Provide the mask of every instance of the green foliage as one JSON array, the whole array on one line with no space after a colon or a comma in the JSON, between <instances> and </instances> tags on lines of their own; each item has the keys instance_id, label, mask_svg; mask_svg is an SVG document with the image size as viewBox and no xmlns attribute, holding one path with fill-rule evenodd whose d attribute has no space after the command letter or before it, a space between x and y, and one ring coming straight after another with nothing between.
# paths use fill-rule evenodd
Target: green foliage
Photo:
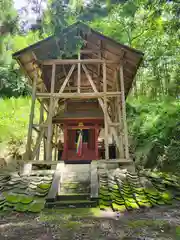
<instances>
[{"instance_id":1,"label":"green foliage","mask_svg":"<svg viewBox=\"0 0 180 240\"><path fill-rule=\"evenodd\" d=\"M136 163L145 166L143 167L153 168L158 167L164 170L175 170L179 165L180 153L178 147L180 140L179 136L180 131L178 122L180 118L180 105L178 101L170 99L164 99L164 101L152 101L144 98L140 100L131 100L131 105L132 106L128 105L128 113L129 129L130 133L133 137L133 146L135 150Z\"/></svg>"},{"instance_id":2,"label":"green foliage","mask_svg":"<svg viewBox=\"0 0 180 240\"><path fill-rule=\"evenodd\" d=\"M15 140L18 141L22 141L27 135L30 108L31 100L28 98L22 98L14 99L16 98L13 98L9 99L0 99L0 133L1 131L0 138L0 144L3 142L11 142ZM36 118L35 123L37 120L39 115L38 112L38 106L36 109L35 119Z\"/></svg>"},{"instance_id":3,"label":"green foliage","mask_svg":"<svg viewBox=\"0 0 180 240\"><path fill-rule=\"evenodd\" d=\"M17 16L18 18L17 12L14 7L13 2L12 0L1 0L0 3L0 36L2 36L9 33L14 33L15 29L16 31L17 23Z\"/></svg>"}]
</instances>

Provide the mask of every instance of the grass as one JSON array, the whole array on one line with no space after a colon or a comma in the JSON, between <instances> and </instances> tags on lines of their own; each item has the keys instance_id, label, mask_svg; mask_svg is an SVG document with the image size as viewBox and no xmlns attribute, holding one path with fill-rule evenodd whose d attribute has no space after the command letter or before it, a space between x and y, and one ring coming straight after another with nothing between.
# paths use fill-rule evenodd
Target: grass
<instances>
[{"instance_id":1,"label":"grass","mask_svg":"<svg viewBox=\"0 0 180 240\"><path fill-rule=\"evenodd\" d=\"M2 151L8 143L13 142L23 141L26 138L27 134L29 118L30 109L31 105L31 99L29 98L11 98L9 99L0 99L0 147L0 151ZM36 104L35 112L35 116L34 123L38 123L39 113L39 103Z\"/></svg>"}]
</instances>

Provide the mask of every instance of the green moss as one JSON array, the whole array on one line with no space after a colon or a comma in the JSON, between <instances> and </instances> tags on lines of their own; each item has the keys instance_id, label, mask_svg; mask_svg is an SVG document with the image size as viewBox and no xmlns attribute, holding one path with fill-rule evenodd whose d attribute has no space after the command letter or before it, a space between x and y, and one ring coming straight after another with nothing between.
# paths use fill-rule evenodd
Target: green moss
<instances>
[{"instance_id":1,"label":"green moss","mask_svg":"<svg viewBox=\"0 0 180 240\"><path fill-rule=\"evenodd\" d=\"M34 198L33 196L27 195L21 195L20 198L20 203L24 204L28 204L32 202Z\"/></svg>"},{"instance_id":2,"label":"green moss","mask_svg":"<svg viewBox=\"0 0 180 240\"><path fill-rule=\"evenodd\" d=\"M9 192L11 193L6 193L5 196L6 200L10 203L16 203L20 202L20 195L15 193Z\"/></svg>"},{"instance_id":3,"label":"green moss","mask_svg":"<svg viewBox=\"0 0 180 240\"><path fill-rule=\"evenodd\" d=\"M112 208L116 211L124 212L126 210L126 206L124 205L119 205L113 202L112 204Z\"/></svg>"},{"instance_id":4,"label":"green moss","mask_svg":"<svg viewBox=\"0 0 180 240\"><path fill-rule=\"evenodd\" d=\"M28 211L29 205L27 204L19 203L15 205L15 210L19 212L24 212Z\"/></svg>"},{"instance_id":5,"label":"green moss","mask_svg":"<svg viewBox=\"0 0 180 240\"><path fill-rule=\"evenodd\" d=\"M51 184L46 183L42 183L38 185L39 188L44 190L48 190L50 188Z\"/></svg>"},{"instance_id":6,"label":"green moss","mask_svg":"<svg viewBox=\"0 0 180 240\"><path fill-rule=\"evenodd\" d=\"M40 212L44 209L45 201L46 200L34 200L29 206L28 211L30 212L34 212L35 213Z\"/></svg>"}]
</instances>

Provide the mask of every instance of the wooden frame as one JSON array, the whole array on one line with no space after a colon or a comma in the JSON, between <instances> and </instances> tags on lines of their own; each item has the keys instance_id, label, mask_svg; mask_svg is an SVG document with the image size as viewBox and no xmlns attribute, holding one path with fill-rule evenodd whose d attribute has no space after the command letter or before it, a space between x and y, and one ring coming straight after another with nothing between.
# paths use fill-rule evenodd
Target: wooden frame
<instances>
[{"instance_id":1,"label":"wooden frame","mask_svg":"<svg viewBox=\"0 0 180 240\"><path fill-rule=\"evenodd\" d=\"M32 92L32 102L29 126L28 140L27 145L27 154L26 158L34 160L36 155L38 160L40 145L42 138L45 142L45 133L47 128L47 137L44 155L44 159L47 163L52 161L52 144L55 144L55 156L54 160L56 161L57 157L57 130L53 133L52 118L56 113L59 99L63 99L65 102L67 98L78 99L97 99L104 113L105 145L105 162L109 162L109 145L108 140L111 136L116 145L118 152L117 161L112 161L120 163L126 161L127 163L132 162L129 158L128 140L128 136L126 116L125 96L124 87L124 82L123 69L122 60L118 62L102 60L102 59L81 59L81 54L89 52L87 49L79 51L78 59L59 60L49 60L41 62L41 64L52 66L51 87L50 93L44 91L36 92L36 79L34 82ZM41 120L39 123L39 134L35 145L31 155L30 155L32 132L34 107L36 98L49 99L49 106L47 112L47 121ZM60 64L69 64L70 66L69 72L66 72L66 76L58 92L55 92L56 66ZM97 76L100 84L100 74L102 77L101 82L103 83L103 87L102 91L98 91L98 87L92 76L91 76L86 64L97 64L98 68ZM115 83L112 87L112 91L108 91L109 87L107 79L107 64L116 64L117 66L114 77L115 79ZM77 69L77 88L73 87L76 92L65 92L68 87L67 85L73 75L74 70ZM81 76L83 70L91 88L89 87L86 89L92 92L81 92ZM67 127L65 127L64 137L66 142L67 137ZM52 143L53 134L55 134L55 143ZM41 100L41 109L44 108L44 104ZM99 58L101 57L101 49L98 53ZM66 148L66 143L64 145Z\"/></svg>"}]
</instances>

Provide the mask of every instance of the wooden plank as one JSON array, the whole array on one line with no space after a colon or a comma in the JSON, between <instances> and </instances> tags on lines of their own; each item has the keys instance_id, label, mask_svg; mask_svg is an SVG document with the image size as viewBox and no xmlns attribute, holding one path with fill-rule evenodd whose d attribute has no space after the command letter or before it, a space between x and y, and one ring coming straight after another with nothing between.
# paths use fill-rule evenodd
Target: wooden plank
<instances>
[{"instance_id":1,"label":"wooden plank","mask_svg":"<svg viewBox=\"0 0 180 240\"><path fill-rule=\"evenodd\" d=\"M52 121L54 105L54 100L51 96L50 101L49 108L48 121L47 119L48 125L47 135L46 150L46 159L47 161L50 160L52 151L51 152L52 147L51 145L52 129ZM54 93L55 82L55 78L56 66L54 63L52 67L51 85L51 94Z\"/></svg>"},{"instance_id":2,"label":"wooden plank","mask_svg":"<svg viewBox=\"0 0 180 240\"><path fill-rule=\"evenodd\" d=\"M90 53L88 54L98 53L102 51L99 49L84 49L79 51L81 52L79 53L85 54ZM99 59L101 59L100 57Z\"/></svg>"},{"instance_id":3,"label":"wooden plank","mask_svg":"<svg viewBox=\"0 0 180 240\"><path fill-rule=\"evenodd\" d=\"M109 164L114 163L129 164L134 164L133 160L128 159L130 160L126 159L112 159L106 160L102 159L104 160L101 159L97 161L100 163L104 163Z\"/></svg>"},{"instance_id":4,"label":"wooden plank","mask_svg":"<svg viewBox=\"0 0 180 240\"><path fill-rule=\"evenodd\" d=\"M32 164L32 165L36 164L34 165L57 165L57 160L56 162L54 161L48 161L41 159L39 161L33 160L35 161L31 160L27 161L27 162ZM65 161L58 161L58 163L62 163Z\"/></svg>"},{"instance_id":5,"label":"wooden plank","mask_svg":"<svg viewBox=\"0 0 180 240\"><path fill-rule=\"evenodd\" d=\"M91 164L90 169L91 167L91 196L90 194L91 198L98 198L99 196L99 183L98 178L97 161L92 161Z\"/></svg>"},{"instance_id":6,"label":"wooden plank","mask_svg":"<svg viewBox=\"0 0 180 240\"><path fill-rule=\"evenodd\" d=\"M44 65L63 64L76 64L80 63L85 64L91 64L104 63L104 62L108 64L120 64L120 61L103 60L101 59L79 59L81 60L77 59L65 59L67 60L59 59L53 59L51 60L40 61L39 60L40 64Z\"/></svg>"},{"instance_id":7,"label":"wooden plank","mask_svg":"<svg viewBox=\"0 0 180 240\"><path fill-rule=\"evenodd\" d=\"M46 201L55 201L57 195L60 182L62 169L64 168L64 163L58 163L56 167L56 168L53 179L48 195L46 198Z\"/></svg>"}]
</instances>

